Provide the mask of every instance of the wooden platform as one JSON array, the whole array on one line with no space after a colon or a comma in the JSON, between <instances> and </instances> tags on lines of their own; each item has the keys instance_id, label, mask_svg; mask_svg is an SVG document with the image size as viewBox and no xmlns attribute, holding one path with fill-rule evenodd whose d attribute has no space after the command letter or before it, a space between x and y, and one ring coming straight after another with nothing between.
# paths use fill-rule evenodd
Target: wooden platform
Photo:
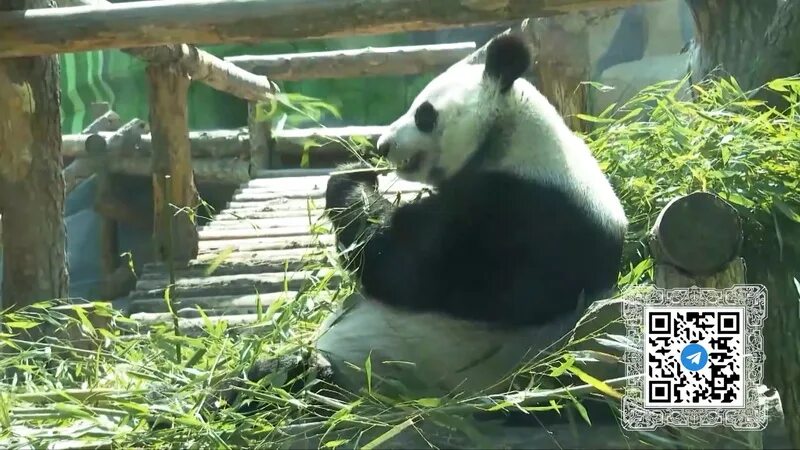
<instances>
[{"instance_id":1,"label":"wooden platform","mask_svg":"<svg viewBox=\"0 0 800 450\"><path fill-rule=\"evenodd\" d=\"M213 320L223 317L230 322L245 323L255 320L258 301L265 310L271 302L284 295L292 296L311 284L309 276L322 276L333 267L330 262L334 242L329 221L323 216L324 196L328 175L317 175L315 171L300 177L297 170L286 170L287 176L276 170L264 173L240 187L226 207L215 215L212 221L200 229L199 255L186 267L176 270L175 307L182 324L190 332L201 325L199 308ZM139 276L135 290L128 295L131 317L147 324L170 322L171 317L163 294L169 283L169 274L165 264L146 264ZM425 185L400 180L394 175L380 176L380 190L392 201L400 194L401 201L413 199Z\"/></svg>"}]
</instances>

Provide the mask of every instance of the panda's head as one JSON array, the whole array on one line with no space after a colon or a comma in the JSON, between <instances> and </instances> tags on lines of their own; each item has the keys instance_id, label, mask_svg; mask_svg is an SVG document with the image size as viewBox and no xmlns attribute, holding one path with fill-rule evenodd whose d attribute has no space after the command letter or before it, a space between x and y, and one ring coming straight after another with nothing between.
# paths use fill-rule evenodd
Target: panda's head
<instances>
[{"instance_id":1,"label":"panda's head","mask_svg":"<svg viewBox=\"0 0 800 450\"><path fill-rule=\"evenodd\" d=\"M377 151L396 166L400 176L410 180L433 184L451 176L459 170L480 147L488 132L501 117L497 117L514 108L521 99L520 83L527 83L521 76L529 67L531 59L529 50L521 38L512 35L503 35L493 39L487 46L485 64L458 63L431 81L418 95L407 112L390 125L377 142Z\"/></svg>"}]
</instances>

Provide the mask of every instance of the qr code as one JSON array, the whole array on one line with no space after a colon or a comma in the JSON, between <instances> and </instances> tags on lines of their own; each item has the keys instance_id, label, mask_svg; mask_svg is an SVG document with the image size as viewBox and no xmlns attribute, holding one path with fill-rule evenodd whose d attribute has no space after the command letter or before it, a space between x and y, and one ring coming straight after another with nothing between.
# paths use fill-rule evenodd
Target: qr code
<instances>
[{"instance_id":1,"label":"qr code","mask_svg":"<svg viewBox=\"0 0 800 450\"><path fill-rule=\"evenodd\" d=\"M657 408L678 407L743 408L745 400L744 381L744 307L647 307L645 311L645 353L644 408Z\"/></svg>"}]
</instances>

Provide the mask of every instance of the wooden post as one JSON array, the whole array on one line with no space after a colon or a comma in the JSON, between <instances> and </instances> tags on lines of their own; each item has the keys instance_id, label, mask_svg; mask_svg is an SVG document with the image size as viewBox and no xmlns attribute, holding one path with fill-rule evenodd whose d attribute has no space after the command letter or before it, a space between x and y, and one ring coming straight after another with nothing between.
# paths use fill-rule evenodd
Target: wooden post
<instances>
[{"instance_id":1,"label":"wooden post","mask_svg":"<svg viewBox=\"0 0 800 450\"><path fill-rule=\"evenodd\" d=\"M3 264L2 306L6 308L23 306L38 301L64 297L68 291L68 280L65 245L64 204L64 179L62 173L59 74L58 60L55 56L8 59L0 59L0 210L2 214ZM0 10L43 8L54 7L53 1L39 0L0 2Z\"/></svg>"},{"instance_id":2,"label":"wooden post","mask_svg":"<svg viewBox=\"0 0 800 450\"><path fill-rule=\"evenodd\" d=\"M280 167L280 160L278 156L274 151L274 140L272 136L272 124L271 120L263 120L259 121L257 117L257 107L255 102L248 102L248 119L250 154L250 168L249 172L251 177L262 170Z\"/></svg>"},{"instance_id":3,"label":"wooden post","mask_svg":"<svg viewBox=\"0 0 800 450\"><path fill-rule=\"evenodd\" d=\"M171 240L174 252L171 257L174 262L184 264L198 255L198 233L193 220L194 209L198 204L198 196L194 182L190 149L187 103L188 88L190 83L189 77L177 64L150 64L146 70L149 82L150 120L153 151L151 155L154 198L154 239L157 253L162 261L166 261L170 256L166 254L167 244L170 240L169 229L165 229L165 213L173 223ZM167 205L165 197L165 176L171 176L169 196L171 205Z\"/></svg>"},{"instance_id":4,"label":"wooden post","mask_svg":"<svg viewBox=\"0 0 800 450\"><path fill-rule=\"evenodd\" d=\"M86 159L96 173L97 185L95 192L94 208L101 216L100 244L103 273L105 277L109 277L120 265L117 231L118 222L113 214L104 213L103 209L110 205L118 205L114 198L113 177L109 169L109 147L121 147L134 144L146 129L145 123L138 119L132 119L112 135L108 142L96 134L91 135L86 141L86 151L90 157ZM126 205L120 205L120 209L126 209Z\"/></svg>"}]
</instances>

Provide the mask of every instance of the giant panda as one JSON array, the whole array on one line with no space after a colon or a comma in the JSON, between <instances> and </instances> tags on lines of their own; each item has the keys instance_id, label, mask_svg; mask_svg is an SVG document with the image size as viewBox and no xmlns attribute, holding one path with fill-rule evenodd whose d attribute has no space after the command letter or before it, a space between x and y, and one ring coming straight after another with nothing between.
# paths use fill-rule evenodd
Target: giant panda
<instances>
[{"instance_id":1,"label":"giant panda","mask_svg":"<svg viewBox=\"0 0 800 450\"><path fill-rule=\"evenodd\" d=\"M396 207L379 193L377 173L350 164L328 178L325 210L332 223L342 263L357 279L360 287L320 328L315 347L331 364L334 383L348 390L385 387L423 396L503 391L505 377L526 360L547 352L550 345L573 328L585 304L610 294L617 281L627 220L621 203L585 142L573 133L549 101L522 76L531 63L530 54L522 38L511 34L496 37L487 44L484 64L458 63L434 78L415 98L408 111L391 124L377 142L376 151L396 167L398 177L432 186L429 196ZM370 365L369 381L364 367Z\"/></svg>"}]
</instances>

